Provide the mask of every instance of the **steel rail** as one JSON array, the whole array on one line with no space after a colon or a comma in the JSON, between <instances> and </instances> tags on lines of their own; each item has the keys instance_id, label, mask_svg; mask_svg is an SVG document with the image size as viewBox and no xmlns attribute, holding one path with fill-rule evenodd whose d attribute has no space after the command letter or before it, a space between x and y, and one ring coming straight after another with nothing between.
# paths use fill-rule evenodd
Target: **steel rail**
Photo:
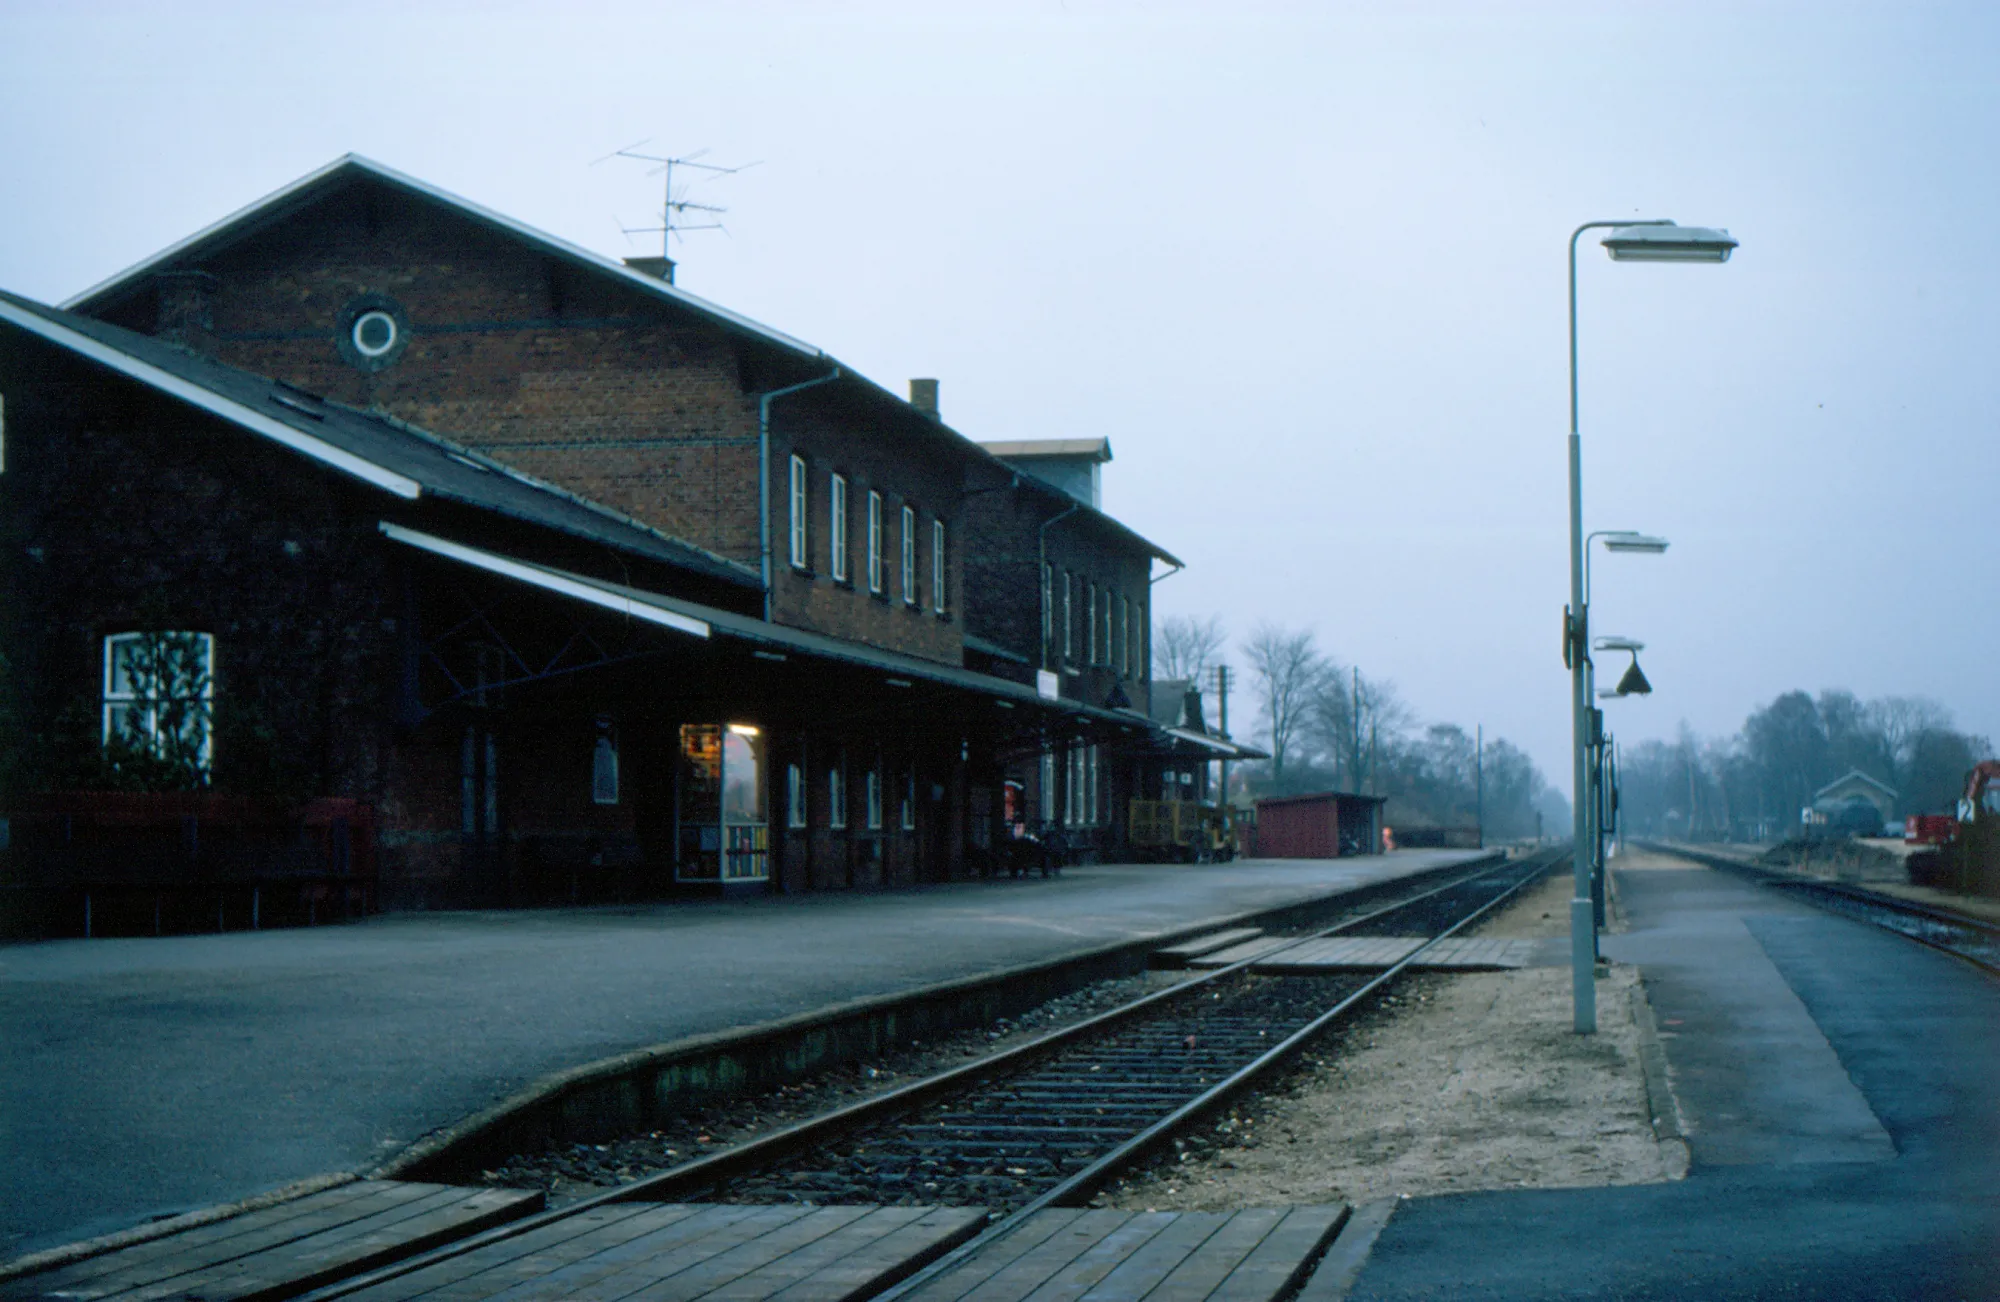
<instances>
[{"instance_id":1,"label":"steel rail","mask_svg":"<svg viewBox=\"0 0 2000 1302\"><path fill-rule=\"evenodd\" d=\"M1534 857L1548 861L1527 872L1520 861L1476 862L1467 872L1442 885L1297 938L1002 1051L793 1124L776 1131L590 1197L508 1223L306 1293L303 1302L327 1302L606 1206L623 1202L684 1200L751 1172L774 1165L789 1154L804 1151L992 1079L1002 1078L1169 1004L1177 1002L1306 943L1375 924L1492 875L1510 870L1524 871L1524 878L1311 1022L1309 1028L1320 1028L1406 967L1440 939L1460 929L1541 876L1556 862L1553 850ZM1311 1037L1302 1030L1254 1060L1269 1068ZM1179 1117L1224 1087L1239 1088L1249 1080L1243 1068L1171 1115ZM1145 1150L1131 1147L1139 1140L1155 1143L1169 1132L1156 1123L1117 1148L1132 1157ZM1079 1177L1106 1167L1101 1160L1056 1187L1065 1190ZM971 1242L984 1242L994 1233L990 1228ZM1031 1205L1049 1206L1046 1193ZM1019 1212L1000 1223L1013 1224Z\"/></svg>"},{"instance_id":2,"label":"steel rail","mask_svg":"<svg viewBox=\"0 0 2000 1302\"><path fill-rule=\"evenodd\" d=\"M1092 1196L1119 1171L1224 1104L1278 1066L1282 1066L1361 1003L1406 972L1426 952L1518 894L1562 861L1559 851L1530 871L1524 872L1521 880L1439 933L1259 1057L1073 1175L903 1281L877 1295L873 1302L895 1302L1025 1222L1033 1214L1053 1207L1074 1206ZM1260 961L1282 951L1274 950L1251 961Z\"/></svg>"}]
</instances>

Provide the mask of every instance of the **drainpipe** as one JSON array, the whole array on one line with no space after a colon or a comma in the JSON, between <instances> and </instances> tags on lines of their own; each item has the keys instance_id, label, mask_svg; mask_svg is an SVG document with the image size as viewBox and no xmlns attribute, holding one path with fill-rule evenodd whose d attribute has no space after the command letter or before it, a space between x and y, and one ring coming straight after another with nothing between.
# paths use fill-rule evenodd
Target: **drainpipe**
<instances>
[{"instance_id":1,"label":"drainpipe","mask_svg":"<svg viewBox=\"0 0 2000 1302\"><path fill-rule=\"evenodd\" d=\"M776 399L838 379L843 372L836 366L829 374L762 394L759 398L759 503L761 574L763 589L763 618L768 623L772 617L773 572L771 544L769 452L771 405Z\"/></svg>"}]
</instances>

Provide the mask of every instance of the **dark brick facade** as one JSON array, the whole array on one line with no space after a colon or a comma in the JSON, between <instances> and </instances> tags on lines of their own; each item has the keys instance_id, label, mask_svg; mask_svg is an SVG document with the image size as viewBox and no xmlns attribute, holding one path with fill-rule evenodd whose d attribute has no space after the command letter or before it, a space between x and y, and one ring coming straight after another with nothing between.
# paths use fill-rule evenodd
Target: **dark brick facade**
<instances>
[{"instance_id":1,"label":"dark brick facade","mask_svg":"<svg viewBox=\"0 0 2000 1302\"><path fill-rule=\"evenodd\" d=\"M734 563L742 584L429 493L410 504L321 468L234 426L21 335L0 332L0 393L7 395L8 469L0 478L0 647L8 658L4 701L38 745L16 746L10 788L61 786L59 740L81 761L95 744L104 635L147 619L216 635L218 713L246 723L217 737L216 788L364 802L374 813L385 905L411 907L632 898L671 890L681 860L682 725L747 724L769 738L765 786L772 886L782 890L880 888L962 877L991 866L1005 781L1025 783L1024 817L1035 822L1045 750L1065 794L1068 757L1093 746L1099 814L1086 825L1062 793L1053 806L1073 845L1107 853L1120 842L1123 802L1138 790L1145 725L993 699L990 684L915 683L851 657L752 650L756 641L639 636L629 620L385 540L377 525L387 520L493 552L750 616L760 615L759 396L831 374L835 366L456 208L363 175L255 217L174 268L116 289L89 310L235 367L439 434ZM1030 684L1046 663L1068 702L1146 704L1152 547L1089 508L1048 528L1053 636L1041 638L1040 526L1068 510L1070 498L1009 473L929 415L849 374L771 402L767 528L773 623L957 667L973 635L1027 658L1027 666L976 654L973 667ZM598 736L617 738L619 801L599 805L590 786ZM847 482L847 576L834 578L831 476ZM806 466L806 555L791 563L792 457ZM867 552L869 494L882 495L882 592L870 593ZM574 636L603 657L585 670L530 672ZM488 654L521 669L500 687L472 690ZM914 585L904 590L904 508L914 513ZM805 826L791 827L788 768L803 779ZM881 826L867 825L867 773L881 774ZM845 775L846 826L835 827L829 773ZM941 523L946 564L942 611L932 582ZM1070 586L1070 649L1063 645L1063 586ZM380 314L376 336L353 330L364 313Z\"/></svg>"},{"instance_id":2,"label":"dark brick facade","mask_svg":"<svg viewBox=\"0 0 2000 1302\"><path fill-rule=\"evenodd\" d=\"M758 567L758 394L832 369L768 356L769 350L611 275L578 269L457 213L387 188L363 183L340 191L203 259L208 349L221 361L432 430L730 560ZM957 494L968 449L901 404L806 391L773 402L770 502L776 620L953 664L962 662L956 624L910 617L899 600L875 603L793 574L786 555L788 457L795 446L815 465L819 539L824 540L825 469L836 464L895 504L916 503L923 521L920 555L930 557L929 520L941 514L957 537ZM184 330L189 274L180 272L102 309L103 317L141 332ZM356 304L392 304L409 337L392 363L378 369L359 365L341 330Z\"/></svg>"}]
</instances>

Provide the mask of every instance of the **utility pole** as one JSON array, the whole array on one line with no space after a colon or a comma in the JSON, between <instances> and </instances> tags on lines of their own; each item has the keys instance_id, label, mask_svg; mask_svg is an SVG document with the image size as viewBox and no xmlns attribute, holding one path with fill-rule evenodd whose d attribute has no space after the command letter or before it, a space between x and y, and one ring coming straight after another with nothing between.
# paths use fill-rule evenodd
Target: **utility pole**
<instances>
[{"instance_id":1,"label":"utility pole","mask_svg":"<svg viewBox=\"0 0 2000 1302\"><path fill-rule=\"evenodd\" d=\"M1221 664L1215 667L1218 708L1218 726L1220 734L1225 740L1229 737L1228 716L1228 702L1232 675L1229 665ZM1220 761L1220 790L1217 807L1226 808L1229 802L1229 791L1228 786L1229 770L1228 761Z\"/></svg>"},{"instance_id":2,"label":"utility pole","mask_svg":"<svg viewBox=\"0 0 2000 1302\"><path fill-rule=\"evenodd\" d=\"M1483 824L1483 724L1477 726L1475 760L1477 848L1484 850Z\"/></svg>"}]
</instances>

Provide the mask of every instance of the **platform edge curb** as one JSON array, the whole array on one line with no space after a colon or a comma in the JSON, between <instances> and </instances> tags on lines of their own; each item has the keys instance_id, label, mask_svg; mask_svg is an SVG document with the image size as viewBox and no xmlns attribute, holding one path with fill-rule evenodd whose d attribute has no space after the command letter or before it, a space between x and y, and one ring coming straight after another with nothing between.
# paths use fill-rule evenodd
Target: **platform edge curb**
<instances>
[{"instance_id":1,"label":"platform edge curb","mask_svg":"<svg viewBox=\"0 0 2000 1302\"><path fill-rule=\"evenodd\" d=\"M31 1253L0 1263L0 1281L35 1274L103 1254L304 1197L356 1181L362 1177L350 1172L310 1177L232 1202L205 1207L129 1228Z\"/></svg>"},{"instance_id":2,"label":"platform edge curb","mask_svg":"<svg viewBox=\"0 0 2000 1302\"><path fill-rule=\"evenodd\" d=\"M557 1103L571 1093L729 1049L773 1041L931 1000L1011 985L1033 976L1136 954L1142 971L1152 949L1192 939L1220 927L1240 926L1322 906L1339 897L1504 858L1504 852L1496 851L1386 881L1227 915L1146 936L1112 942L1033 963L991 969L890 994L869 996L763 1023L746 1024L660 1043L548 1074L458 1122L433 1131L362 1173L365 1179L412 1179L411 1173L540 1106Z\"/></svg>"}]
</instances>

